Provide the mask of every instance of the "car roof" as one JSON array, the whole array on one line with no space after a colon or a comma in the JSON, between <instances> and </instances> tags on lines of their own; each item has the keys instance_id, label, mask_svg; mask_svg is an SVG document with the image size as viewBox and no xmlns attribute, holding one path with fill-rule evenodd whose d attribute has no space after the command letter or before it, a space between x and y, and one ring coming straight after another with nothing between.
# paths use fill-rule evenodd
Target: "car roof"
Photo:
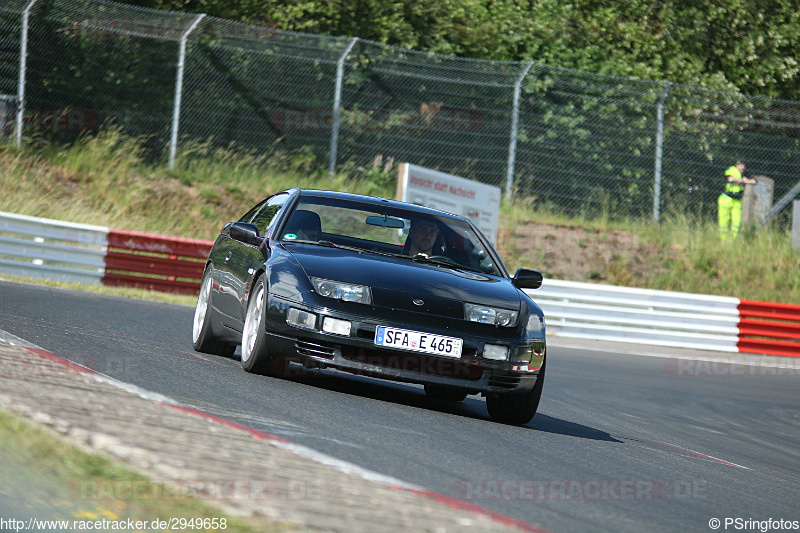
<instances>
[{"instance_id":1,"label":"car roof","mask_svg":"<svg viewBox=\"0 0 800 533\"><path fill-rule=\"evenodd\" d=\"M382 206L403 209L422 215L453 217L462 220L467 220L466 218L455 214L436 209L400 201L374 196L369 196L352 193L335 191L312 189L293 189L298 193L300 197L306 197L327 198L352 201L378 207Z\"/></svg>"}]
</instances>

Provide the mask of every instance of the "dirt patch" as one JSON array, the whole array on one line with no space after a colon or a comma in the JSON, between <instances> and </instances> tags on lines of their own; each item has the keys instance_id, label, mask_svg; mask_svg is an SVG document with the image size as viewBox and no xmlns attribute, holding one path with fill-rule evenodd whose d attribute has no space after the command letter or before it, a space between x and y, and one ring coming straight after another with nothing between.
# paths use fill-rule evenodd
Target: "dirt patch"
<instances>
[{"instance_id":1,"label":"dirt patch","mask_svg":"<svg viewBox=\"0 0 800 533\"><path fill-rule=\"evenodd\" d=\"M647 272L653 268L653 259L658 253L655 246L636 236L632 231L587 229L565 225L526 223L513 228L501 230L498 246L500 253L510 270L521 267L537 269L550 278L575 281L598 282L620 285L630 285L645 277Z\"/></svg>"}]
</instances>

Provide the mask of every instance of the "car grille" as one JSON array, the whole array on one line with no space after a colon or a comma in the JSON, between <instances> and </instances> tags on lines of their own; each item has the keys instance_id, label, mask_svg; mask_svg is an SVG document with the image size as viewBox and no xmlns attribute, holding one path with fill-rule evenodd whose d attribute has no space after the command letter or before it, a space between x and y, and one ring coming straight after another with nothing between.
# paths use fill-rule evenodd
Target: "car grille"
<instances>
[{"instance_id":1,"label":"car grille","mask_svg":"<svg viewBox=\"0 0 800 533\"><path fill-rule=\"evenodd\" d=\"M489 377L489 386L491 387L506 388L510 389L514 388L519 385L520 381L520 375L515 375L499 373L491 373Z\"/></svg>"},{"instance_id":2,"label":"car grille","mask_svg":"<svg viewBox=\"0 0 800 533\"><path fill-rule=\"evenodd\" d=\"M298 355L319 357L334 360L335 351L334 347L324 345L307 341L297 340L295 345Z\"/></svg>"},{"instance_id":3,"label":"car grille","mask_svg":"<svg viewBox=\"0 0 800 533\"><path fill-rule=\"evenodd\" d=\"M335 345L299 339L295 342L296 353L302 357L311 357L327 359L333 361L339 352L343 358L384 368L390 371L394 369L413 372L423 374L474 380L481 379L483 372L483 366L475 363L474 359L455 359L432 356L411 352L388 350L378 348L368 349L344 345ZM463 357L476 350L464 348Z\"/></svg>"},{"instance_id":4,"label":"car grille","mask_svg":"<svg viewBox=\"0 0 800 533\"><path fill-rule=\"evenodd\" d=\"M401 321L408 324L428 324L432 317L464 320L464 309L463 304L460 300L450 299L428 295L421 296L424 301L421 306L414 302L413 297L409 295L407 287L401 290L373 287L372 291L374 303L374 313L379 317L397 317L399 313L403 317Z\"/></svg>"},{"instance_id":5,"label":"car grille","mask_svg":"<svg viewBox=\"0 0 800 533\"><path fill-rule=\"evenodd\" d=\"M419 353L386 350L380 349L368 350L342 346L342 356L348 359L392 370L408 371L423 374L474 380L480 379L484 370L481 365L469 364L461 360L442 357L430 357Z\"/></svg>"},{"instance_id":6,"label":"car grille","mask_svg":"<svg viewBox=\"0 0 800 533\"><path fill-rule=\"evenodd\" d=\"M367 328L363 327L359 327L356 333L357 337L364 339L374 340L376 328L372 327Z\"/></svg>"}]
</instances>

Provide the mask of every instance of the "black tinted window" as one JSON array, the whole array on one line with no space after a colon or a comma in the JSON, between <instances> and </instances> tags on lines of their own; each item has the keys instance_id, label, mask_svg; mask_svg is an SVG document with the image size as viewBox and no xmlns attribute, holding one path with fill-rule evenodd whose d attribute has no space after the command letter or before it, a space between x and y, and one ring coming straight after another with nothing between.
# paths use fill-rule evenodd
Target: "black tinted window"
<instances>
[{"instance_id":1,"label":"black tinted window","mask_svg":"<svg viewBox=\"0 0 800 533\"><path fill-rule=\"evenodd\" d=\"M288 194L278 194L268 199L257 208L253 210L244 217L243 221L249 222L255 225L258 229L260 235L265 235L268 229L272 224L280 210L288 198ZM250 219L247 218L249 214Z\"/></svg>"},{"instance_id":2,"label":"black tinted window","mask_svg":"<svg viewBox=\"0 0 800 533\"><path fill-rule=\"evenodd\" d=\"M416 224L433 226L425 254L430 257L472 270L495 275L502 275L501 267L496 264L492 255L467 221L450 216L421 215L403 208L392 208L323 197L302 197L281 233L280 239L286 241L327 241L332 244L356 248L371 252L412 256L416 253L410 242L410 230Z\"/></svg>"}]
</instances>

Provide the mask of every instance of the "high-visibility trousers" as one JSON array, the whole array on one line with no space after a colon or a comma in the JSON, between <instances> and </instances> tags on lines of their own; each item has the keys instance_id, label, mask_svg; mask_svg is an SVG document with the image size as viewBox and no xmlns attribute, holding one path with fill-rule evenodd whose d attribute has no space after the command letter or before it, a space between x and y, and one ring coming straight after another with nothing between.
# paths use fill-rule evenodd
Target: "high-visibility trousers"
<instances>
[{"instance_id":1,"label":"high-visibility trousers","mask_svg":"<svg viewBox=\"0 0 800 533\"><path fill-rule=\"evenodd\" d=\"M718 217L720 234L723 239L736 236L740 228L742 216L742 205L743 201L734 199L723 193L718 197Z\"/></svg>"}]
</instances>

